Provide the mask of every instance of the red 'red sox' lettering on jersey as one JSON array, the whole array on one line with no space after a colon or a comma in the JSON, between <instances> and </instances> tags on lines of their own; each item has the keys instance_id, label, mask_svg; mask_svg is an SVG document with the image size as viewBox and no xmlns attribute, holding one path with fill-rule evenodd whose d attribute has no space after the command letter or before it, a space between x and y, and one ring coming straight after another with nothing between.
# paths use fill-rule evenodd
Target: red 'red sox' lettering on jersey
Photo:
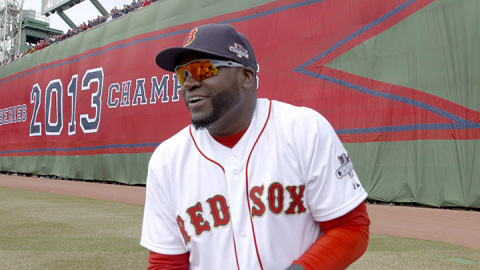
<instances>
[{"instance_id":1,"label":"red 'red sox' lettering on jersey","mask_svg":"<svg viewBox=\"0 0 480 270\"><path fill-rule=\"evenodd\" d=\"M275 182L270 185L268 189L268 196L264 196L264 186L256 186L251 189L249 193L252 201L252 216L257 217L264 216L267 206L270 212L276 215L283 213L289 215L306 213L306 208L303 199L305 186L287 186L285 189L281 183ZM210 210L202 208L202 203L198 202L186 210L186 217L190 222L195 232L196 237L201 235L201 234L218 228L228 226L231 220L227 199L222 195L217 195L206 200ZM185 224L189 222L181 218L181 216L177 216L177 223L186 244L190 243L191 237L188 233ZM285 208L285 193L289 194L288 207ZM208 212L210 212L211 219L209 220Z\"/></svg>"},{"instance_id":2,"label":"red 'red sox' lettering on jersey","mask_svg":"<svg viewBox=\"0 0 480 270\"><path fill-rule=\"evenodd\" d=\"M225 198L221 195L218 195L214 197L207 200L210 206L211 212L214 222L214 227L219 227L228 225L230 221L229 207L228 206Z\"/></svg>"}]
</instances>

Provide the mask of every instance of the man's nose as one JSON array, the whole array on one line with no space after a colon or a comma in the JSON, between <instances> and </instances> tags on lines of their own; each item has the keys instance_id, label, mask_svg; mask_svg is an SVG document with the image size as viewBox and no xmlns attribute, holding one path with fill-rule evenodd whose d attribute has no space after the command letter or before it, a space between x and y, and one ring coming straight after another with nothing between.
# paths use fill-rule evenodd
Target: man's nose
<instances>
[{"instance_id":1,"label":"man's nose","mask_svg":"<svg viewBox=\"0 0 480 270\"><path fill-rule=\"evenodd\" d=\"M187 76L184 81L183 88L185 88L187 90L192 88L199 87L201 84L201 82L193 78L193 76Z\"/></svg>"}]
</instances>

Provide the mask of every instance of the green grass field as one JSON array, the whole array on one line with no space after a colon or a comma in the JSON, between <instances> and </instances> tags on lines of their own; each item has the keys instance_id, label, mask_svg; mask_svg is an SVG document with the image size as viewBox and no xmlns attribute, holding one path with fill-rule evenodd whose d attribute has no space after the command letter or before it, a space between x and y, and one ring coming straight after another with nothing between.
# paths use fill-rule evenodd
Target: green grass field
<instances>
[{"instance_id":1,"label":"green grass field","mask_svg":"<svg viewBox=\"0 0 480 270\"><path fill-rule=\"evenodd\" d=\"M65 196L7 188L0 188L0 269L141 269L146 269L148 252L139 245L143 211L142 206ZM446 243L377 235L371 235L369 247L364 256L348 269L480 269L480 251Z\"/></svg>"}]
</instances>

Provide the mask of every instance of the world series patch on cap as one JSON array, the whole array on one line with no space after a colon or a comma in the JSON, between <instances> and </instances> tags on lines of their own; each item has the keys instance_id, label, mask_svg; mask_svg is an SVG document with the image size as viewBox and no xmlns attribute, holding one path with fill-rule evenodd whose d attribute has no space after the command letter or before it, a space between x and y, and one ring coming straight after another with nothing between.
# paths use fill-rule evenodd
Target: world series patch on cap
<instances>
[{"instance_id":1,"label":"world series patch on cap","mask_svg":"<svg viewBox=\"0 0 480 270\"><path fill-rule=\"evenodd\" d=\"M217 59L226 59L234 61L257 70L257 64L253 49L250 43L246 37L229 24L208 24L193 28L186 37L182 47L173 47L165 49L158 53L155 60L157 65L163 69L173 72L180 63L183 56L189 53L199 53Z\"/></svg>"}]
</instances>

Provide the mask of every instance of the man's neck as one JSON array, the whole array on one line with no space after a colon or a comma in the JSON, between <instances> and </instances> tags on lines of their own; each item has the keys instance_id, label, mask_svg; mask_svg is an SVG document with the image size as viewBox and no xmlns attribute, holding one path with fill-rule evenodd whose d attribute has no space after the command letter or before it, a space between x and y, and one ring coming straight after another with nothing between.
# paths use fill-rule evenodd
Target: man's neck
<instances>
[{"instance_id":1,"label":"man's neck","mask_svg":"<svg viewBox=\"0 0 480 270\"><path fill-rule=\"evenodd\" d=\"M213 136L220 137L224 137L228 136L233 135L246 129L250 124L253 118L254 113L256 105L256 97L255 99L244 112L239 115L234 121L230 120L228 123L224 120L229 118L221 118L207 127L208 132Z\"/></svg>"}]
</instances>

